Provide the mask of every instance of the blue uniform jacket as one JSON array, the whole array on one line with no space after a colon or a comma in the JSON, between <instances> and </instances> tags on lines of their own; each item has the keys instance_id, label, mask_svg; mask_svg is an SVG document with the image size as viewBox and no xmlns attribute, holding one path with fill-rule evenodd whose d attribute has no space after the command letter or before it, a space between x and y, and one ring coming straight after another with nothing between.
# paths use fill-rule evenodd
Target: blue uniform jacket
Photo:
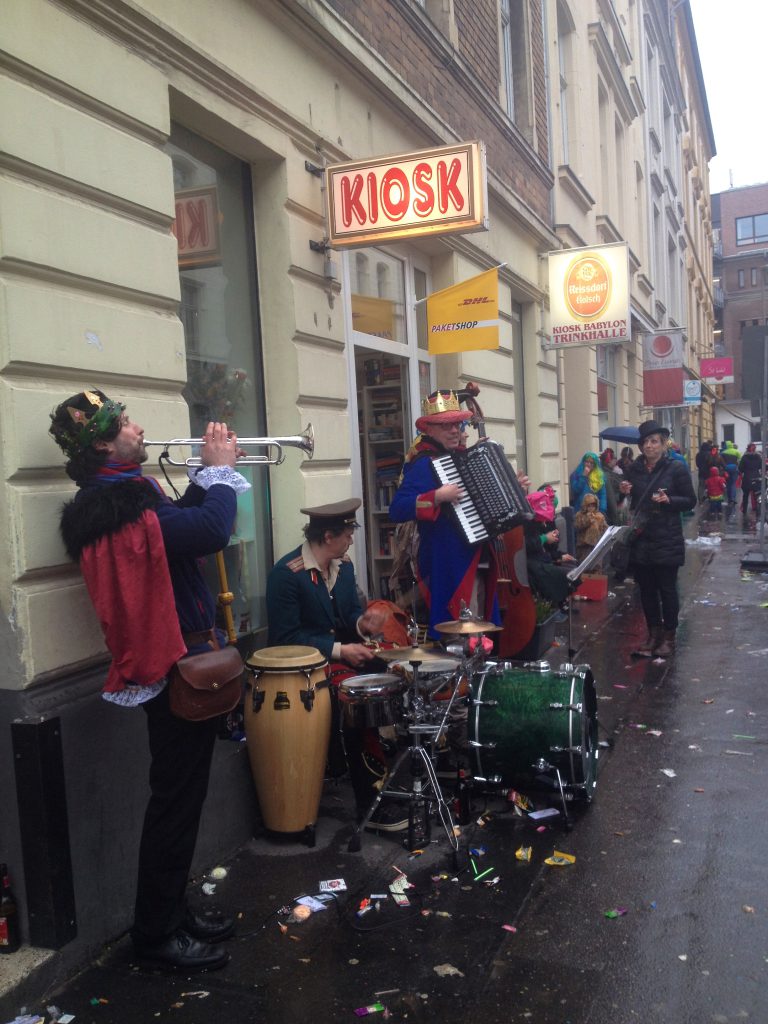
<instances>
[{"instance_id":1,"label":"blue uniform jacket","mask_svg":"<svg viewBox=\"0 0 768 1024\"><path fill-rule=\"evenodd\" d=\"M430 636L438 636L433 627L438 623L458 619L462 599L469 605L475 578L482 552L482 546L473 547L465 539L452 519L450 511L446 505L437 505L434 500L434 493L437 485L430 457L423 456L405 465L402 482L389 507L389 517L394 522L417 521L419 535L418 566L420 590L429 607ZM500 619L494 584L487 588L485 609L479 611L498 625Z\"/></svg>"},{"instance_id":2,"label":"blue uniform jacket","mask_svg":"<svg viewBox=\"0 0 768 1024\"><path fill-rule=\"evenodd\" d=\"M361 642L356 632L356 621L363 614L358 595L352 562L346 557L342 562L333 591L333 600L319 572L305 568L299 546L278 561L268 575L266 595L270 645L304 645L317 648L327 659L331 658L334 643ZM333 604L342 627L337 632Z\"/></svg>"}]
</instances>

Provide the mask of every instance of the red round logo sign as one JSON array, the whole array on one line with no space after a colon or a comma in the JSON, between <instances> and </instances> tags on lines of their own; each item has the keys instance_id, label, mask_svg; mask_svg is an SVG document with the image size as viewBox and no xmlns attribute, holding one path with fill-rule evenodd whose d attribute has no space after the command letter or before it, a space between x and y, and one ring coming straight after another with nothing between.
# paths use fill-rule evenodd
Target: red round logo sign
<instances>
[{"instance_id":1,"label":"red round logo sign","mask_svg":"<svg viewBox=\"0 0 768 1024\"><path fill-rule=\"evenodd\" d=\"M673 344L671 339L665 335L657 335L653 340L651 344L651 349L654 355L659 358L664 358L670 355L673 349Z\"/></svg>"},{"instance_id":2,"label":"red round logo sign","mask_svg":"<svg viewBox=\"0 0 768 1024\"><path fill-rule=\"evenodd\" d=\"M586 321L595 319L604 311L610 300L611 294L611 273L610 268L600 255L594 253L578 256L569 267L565 277L564 296L567 307L572 315L578 319Z\"/></svg>"}]
</instances>

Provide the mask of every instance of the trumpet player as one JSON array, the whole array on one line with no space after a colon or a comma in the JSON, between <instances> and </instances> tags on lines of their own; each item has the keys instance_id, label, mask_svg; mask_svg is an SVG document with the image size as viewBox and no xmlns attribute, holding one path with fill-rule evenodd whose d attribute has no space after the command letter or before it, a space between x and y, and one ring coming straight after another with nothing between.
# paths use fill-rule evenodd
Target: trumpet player
<instances>
[{"instance_id":1,"label":"trumpet player","mask_svg":"<svg viewBox=\"0 0 768 1024\"><path fill-rule=\"evenodd\" d=\"M140 843L135 915L131 934L138 959L162 970L187 972L223 967L230 957L220 942L233 934L233 921L220 914L202 914L187 906L185 895L209 774L218 720L193 722L173 716L168 705L167 672L186 653L199 653L213 646L215 603L196 561L225 547L235 524L236 496L251 486L233 467L238 454L237 438L224 423L208 423L200 468L190 473L190 485L178 503L166 498L157 482L141 473L147 457L143 428L129 418L124 406L95 388L71 396L53 411L49 432L67 457L66 471L79 487L76 496L62 509L60 527L68 555L79 564L113 658L103 691L104 700L122 708L141 708L147 722L151 760L149 778L151 791Z\"/></svg>"}]
</instances>

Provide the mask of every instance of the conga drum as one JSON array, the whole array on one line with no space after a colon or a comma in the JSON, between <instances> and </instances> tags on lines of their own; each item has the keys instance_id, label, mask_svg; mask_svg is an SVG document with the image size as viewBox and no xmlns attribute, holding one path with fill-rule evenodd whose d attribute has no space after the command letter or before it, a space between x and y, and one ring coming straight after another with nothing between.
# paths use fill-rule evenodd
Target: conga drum
<instances>
[{"instance_id":1,"label":"conga drum","mask_svg":"<svg viewBox=\"0 0 768 1024\"><path fill-rule=\"evenodd\" d=\"M246 664L252 678L248 683L244 709L246 737L251 768L265 828L277 833L305 832L314 843L313 827L317 819L329 741L331 713L330 698L325 670L326 660L316 648L303 646L284 646L261 649L250 656Z\"/></svg>"}]
</instances>

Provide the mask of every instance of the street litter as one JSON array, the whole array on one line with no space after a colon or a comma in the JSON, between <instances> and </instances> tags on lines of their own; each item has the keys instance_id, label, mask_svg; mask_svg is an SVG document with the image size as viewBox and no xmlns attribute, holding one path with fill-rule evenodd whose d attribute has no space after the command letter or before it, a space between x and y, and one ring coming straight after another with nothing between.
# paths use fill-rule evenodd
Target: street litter
<instances>
[{"instance_id":1,"label":"street litter","mask_svg":"<svg viewBox=\"0 0 768 1024\"><path fill-rule=\"evenodd\" d=\"M661 730L655 729L652 729L648 730L648 735L655 736L653 737L658 737L662 735L663 734Z\"/></svg>"},{"instance_id":2,"label":"street litter","mask_svg":"<svg viewBox=\"0 0 768 1024\"><path fill-rule=\"evenodd\" d=\"M215 894L216 889L216 885L210 882L206 882L201 885L202 892L206 895L210 896Z\"/></svg>"},{"instance_id":3,"label":"street litter","mask_svg":"<svg viewBox=\"0 0 768 1024\"><path fill-rule=\"evenodd\" d=\"M678 955L678 959L684 962L688 960L687 954L680 954L682 955Z\"/></svg>"},{"instance_id":4,"label":"street litter","mask_svg":"<svg viewBox=\"0 0 768 1024\"><path fill-rule=\"evenodd\" d=\"M354 1014L360 1017L384 1011L384 1005L377 1002L377 1003L355 1009Z\"/></svg>"},{"instance_id":5,"label":"street litter","mask_svg":"<svg viewBox=\"0 0 768 1024\"><path fill-rule=\"evenodd\" d=\"M505 924L501 926L505 930L512 933L516 933L518 929L514 926L509 924Z\"/></svg>"},{"instance_id":6,"label":"street litter","mask_svg":"<svg viewBox=\"0 0 768 1024\"><path fill-rule=\"evenodd\" d=\"M755 912L755 908L751 906L747 905L743 905L742 910L746 913L750 914L754 914Z\"/></svg>"},{"instance_id":7,"label":"street litter","mask_svg":"<svg viewBox=\"0 0 768 1024\"><path fill-rule=\"evenodd\" d=\"M181 998L189 997L190 998L194 997L199 998L205 998L210 995L209 991L203 990L196 990L192 991L181 992Z\"/></svg>"},{"instance_id":8,"label":"street litter","mask_svg":"<svg viewBox=\"0 0 768 1024\"><path fill-rule=\"evenodd\" d=\"M212 879L216 881L226 878L228 873L226 868L221 866L217 866L210 871L209 876Z\"/></svg>"},{"instance_id":9,"label":"street litter","mask_svg":"<svg viewBox=\"0 0 768 1024\"><path fill-rule=\"evenodd\" d=\"M672 769L663 768L659 770L669 778L676 778L676 772Z\"/></svg>"},{"instance_id":10,"label":"street litter","mask_svg":"<svg viewBox=\"0 0 768 1024\"><path fill-rule=\"evenodd\" d=\"M292 911L288 918L288 923L301 923L307 920L312 915L312 910L309 906L303 905L297 905Z\"/></svg>"},{"instance_id":11,"label":"street litter","mask_svg":"<svg viewBox=\"0 0 768 1024\"><path fill-rule=\"evenodd\" d=\"M710 536L700 536L694 539L686 539L685 543L689 546L717 546L721 544L722 538L718 533Z\"/></svg>"},{"instance_id":12,"label":"street litter","mask_svg":"<svg viewBox=\"0 0 768 1024\"><path fill-rule=\"evenodd\" d=\"M308 895L296 899L296 903L307 908L312 912L324 911L328 905L315 897Z\"/></svg>"},{"instance_id":13,"label":"street litter","mask_svg":"<svg viewBox=\"0 0 768 1024\"><path fill-rule=\"evenodd\" d=\"M754 756L752 752L748 752L742 751L725 749L724 754L729 755L748 756L746 757Z\"/></svg>"},{"instance_id":14,"label":"street litter","mask_svg":"<svg viewBox=\"0 0 768 1024\"><path fill-rule=\"evenodd\" d=\"M528 847L521 846L516 850L515 854L516 860L526 863L530 863L532 852L532 847L528 846Z\"/></svg>"},{"instance_id":15,"label":"street litter","mask_svg":"<svg viewBox=\"0 0 768 1024\"><path fill-rule=\"evenodd\" d=\"M561 812L558 808L550 807L535 811L531 811L528 816L531 820L537 821L546 820L544 819L559 817Z\"/></svg>"},{"instance_id":16,"label":"street litter","mask_svg":"<svg viewBox=\"0 0 768 1024\"><path fill-rule=\"evenodd\" d=\"M434 966L433 970L441 977L453 976L464 977L464 973L457 968L450 964L447 963Z\"/></svg>"},{"instance_id":17,"label":"street litter","mask_svg":"<svg viewBox=\"0 0 768 1024\"><path fill-rule=\"evenodd\" d=\"M550 866L566 866L575 863L576 859L574 855L569 854L554 850L552 856L545 859L544 863Z\"/></svg>"},{"instance_id":18,"label":"street litter","mask_svg":"<svg viewBox=\"0 0 768 1024\"><path fill-rule=\"evenodd\" d=\"M345 880L342 878L339 879L335 879L320 881L319 886L319 892L329 892L346 891L347 887Z\"/></svg>"},{"instance_id":19,"label":"street litter","mask_svg":"<svg viewBox=\"0 0 768 1024\"><path fill-rule=\"evenodd\" d=\"M706 698L702 700L702 703L706 705L711 705L715 703L714 699L710 698Z\"/></svg>"},{"instance_id":20,"label":"street litter","mask_svg":"<svg viewBox=\"0 0 768 1024\"><path fill-rule=\"evenodd\" d=\"M604 916L609 919L615 919L619 917L624 916L628 913L627 909L622 907L618 907L604 912Z\"/></svg>"}]
</instances>

